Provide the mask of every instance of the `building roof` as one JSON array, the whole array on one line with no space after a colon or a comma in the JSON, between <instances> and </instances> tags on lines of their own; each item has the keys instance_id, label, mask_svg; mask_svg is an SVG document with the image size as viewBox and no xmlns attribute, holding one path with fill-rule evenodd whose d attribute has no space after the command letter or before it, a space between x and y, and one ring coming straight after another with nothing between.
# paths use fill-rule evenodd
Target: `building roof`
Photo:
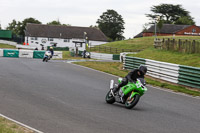
<instances>
[{"instance_id":1,"label":"building roof","mask_svg":"<svg viewBox=\"0 0 200 133\"><path fill-rule=\"evenodd\" d=\"M98 41L107 41L107 38L102 31L96 28L87 27L83 27L67 26L50 25L36 24L32 24L28 23L26 26L25 36L38 37L56 38L70 39L74 38L79 39L84 39L84 32L88 33L87 34L86 36L87 36L89 40Z\"/></svg>"},{"instance_id":2,"label":"building roof","mask_svg":"<svg viewBox=\"0 0 200 133\"><path fill-rule=\"evenodd\" d=\"M133 37L136 38L143 37L143 32L141 32L135 36Z\"/></svg>"},{"instance_id":3,"label":"building roof","mask_svg":"<svg viewBox=\"0 0 200 133\"><path fill-rule=\"evenodd\" d=\"M159 29L157 25L156 27L158 32L159 31L160 33L162 33L173 34L186 28L190 27L192 25L181 25L167 24L163 24L162 28L160 30L160 32ZM150 27L146 32L155 32L155 25L154 25Z\"/></svg>"}]
</instances>

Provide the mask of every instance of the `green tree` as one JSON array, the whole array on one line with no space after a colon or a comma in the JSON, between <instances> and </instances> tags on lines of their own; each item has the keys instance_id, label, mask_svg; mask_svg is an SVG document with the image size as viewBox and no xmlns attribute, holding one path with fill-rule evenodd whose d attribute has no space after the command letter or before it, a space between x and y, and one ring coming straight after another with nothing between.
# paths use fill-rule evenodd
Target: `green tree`
<instances>
[{"instance_id":1,"label":"green tree","mask_svg":"<svg viewBox=\"0 0 200 133\"><path fill-rule=\"evenodd\" d=\"M99 29L100 28L96 25L93 26L93 25L88 26L91 28L95 28Z\"/></svg>"},{"instance_id":2,"label":"green tree","mask_svg":"<svg viewBox=\"0 0 200 133\"><path fill-rule=\"evenodd\" d=\"M14 18L11 23L8 24L8 27L6 27L7 30L11 30L13 34L18 35L19 35L20 31L20 28L22 24L20 21L16 21Z\"/></svg>"},{"instance_id":3,"label":"green tree","mask_svg":"<svg viewBox=\"0 0 200 133\"><path fill-rule=\"evenodd\" d=\"M159 4L161 5L151 7L151 12L152 10L153 14L147 14L145 15L151 19L151 20L155 20L159 15L160 19L161 20L162 20L164 24L172 24L179 23L175 21L178 21L180 17L181 18L183 17L188 18L191 22L196 23L192 20L194 19L190 16L190 12L185 10L182 6L182 5L165 4ZM182 24L188 24L183 22ZM154 23L153 21L152 23Z\"/></svg>"},{"instance_id":4,"label":"green tree","mask_svg":"<svg viewBox=\"0 0 200 133\"><path fill-rule=\"evenodd\" d=\"M28 23L41 24L41 22L31 17L29 18L27 18L22 21L22 24L19 29L19 35L25 36L25 33L24 33L27 22Z\"/></svg>"},{"instance_id":5,"label":"green tree","mask_svg":"<svg viewBox=\"0 0 200 133\"><path fill-rule=\"evenodd\" d=\"M125 29L124 26L125 23L121 15L119 15L116 11L112 10L107 10L107 11L103 13L97 21L96 23L97 23L100 30L108 37L114 41L117 40L123 40L124 38L123 34L124 32L123 30Z\"/></svg>"},{"instance_id":6,"label":"green tree","mask_svg":"<svg viewBox=\"0 0 200 133\"><path fill-rule=\"evenodd\" d=\"M52 21L46 24L49 25L59 25L68 26L72 26L69 24L61 24L59 20L56 21L55 19L54 21Z\"/></svg>"},{"instance_id":7,"label":"green tree","mask_svg":"<svg viewBox=\"0 0 200 133\"><path fill-rule=\"evenodd\" d=\"M54 20L54 21L47 23L47 25L62 25L58 19L58 21Z\"/></svg>"},{"instance_id":8,"label":"green tree","mask_svg":"<svg viewBox=\"0 0 200 133\"><path fill-rule=\"evenodd\" d=\"M192 18L184 16L182 17L181 17L174 23L177 24L183 24L190 25L194 25L195 23Z\"/></svg>"},{"instance_id":9,"label":"green tree","mask_svg":"<svg viewBox=\"0 0 200 133\"><path fill-rule=\"evenodd\" d=\"M162 30L163 24L163 20L159 20L157 24L158 30L160 34L160 32L161 28Z\"/></svg>"}]
</instances>

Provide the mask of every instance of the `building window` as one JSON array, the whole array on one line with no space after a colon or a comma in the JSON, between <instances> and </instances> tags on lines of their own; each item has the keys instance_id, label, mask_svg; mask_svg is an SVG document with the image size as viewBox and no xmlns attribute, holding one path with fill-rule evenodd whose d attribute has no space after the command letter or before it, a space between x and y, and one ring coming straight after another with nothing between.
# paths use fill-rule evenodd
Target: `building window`
<instances>
[{"instance_id":1,"label":"building window","mask_svg":"<svg viewBox=\"0 0 200 133\"><path fill-rule=\"evenodd\" d=\"M52 38L48 38L48 41L54 41L54 39Z\"/></svg>"},{"instance_id":2,"label":"building window","mask_svg":"<svg viewBox=\"0 0 200 133\"><path fill-rule=\"evenodd\" d=\"M31 40L37 40L37 37L31 37Z\"/></svg>"},{"instance_id":3,"label":"building window","mask_svg":"<svg viewBox=\"0 0 200 133\"><path fill-rule=\"evenodd\" d=\"M82 47L82 43L75 43L75 47Z\"/></svg>"},{"instance_id":4,"label":"building window","mask_svg":"<svg viewBox=\"0 0 200 133\"><path fill-rule=\"evenodd\" d=\"M192 29L192 32L195 33L196 31L196 29Z\"/></svg>"},{"instance_id":5,"label":"building window","mask_svg":"<svg viewBox=\"0 0 200 133\"><path fill-rule=\"evenodd\" d=\"M70 42L70 39L64 39L64 42Z\"/></svg>"}]
</instances>

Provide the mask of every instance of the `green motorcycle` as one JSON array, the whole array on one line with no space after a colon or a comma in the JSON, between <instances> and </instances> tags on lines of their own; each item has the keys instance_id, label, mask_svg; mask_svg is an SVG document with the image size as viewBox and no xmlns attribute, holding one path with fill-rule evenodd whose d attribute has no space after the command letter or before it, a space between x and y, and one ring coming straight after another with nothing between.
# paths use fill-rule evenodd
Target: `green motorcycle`
<instances>
[{"instance_id":1,"label":"green motorcycle","mask_svg":"<svg viewBox=\"0 0 200 133\"><path fill-rule=\"evenodd\" d=\"M111 80L110 85L110 89L108 93L107 94L105 99L107 103L112 104L115 102L121 103L124 104L127 109L130 109L134 107L138 102L140 98L147 90L147 88L145 86L145 80L141 78L138 78L136 82L137 83L129 82L128 83L128 84L120 88L119 91L114 94L112 90L113 90L114 86L114 80ZM118 81L120 83L122 82L122 78L119 78Z\"/></svg>"}]
</instances>

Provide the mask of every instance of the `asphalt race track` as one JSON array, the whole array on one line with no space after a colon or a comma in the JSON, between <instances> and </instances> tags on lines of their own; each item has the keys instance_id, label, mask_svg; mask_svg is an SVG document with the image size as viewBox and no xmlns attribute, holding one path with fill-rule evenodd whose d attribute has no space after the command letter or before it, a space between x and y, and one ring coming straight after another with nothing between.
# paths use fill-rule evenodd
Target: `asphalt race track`
<instances>
[{"instance_id":1,"label":"asphalt race track","mask_svg":"<svg viewBox=\"0 0 200 133\"><path fill-rule=\"evenodd\" d=\"M200 133L200 99L177 94L149 87L148 86L148 91L140 100L138 104L135 108L131 110L125 109L123 105L119 104L110 105L105 102L105 96L109 88L109 83L111 79L117 80L117 77L61 61L50 60L48 63L44 62L40 59L8 58L2 57L0 59L0 113L6 116L46 133L131 133Z\"/></svg>"}]
</instances>

